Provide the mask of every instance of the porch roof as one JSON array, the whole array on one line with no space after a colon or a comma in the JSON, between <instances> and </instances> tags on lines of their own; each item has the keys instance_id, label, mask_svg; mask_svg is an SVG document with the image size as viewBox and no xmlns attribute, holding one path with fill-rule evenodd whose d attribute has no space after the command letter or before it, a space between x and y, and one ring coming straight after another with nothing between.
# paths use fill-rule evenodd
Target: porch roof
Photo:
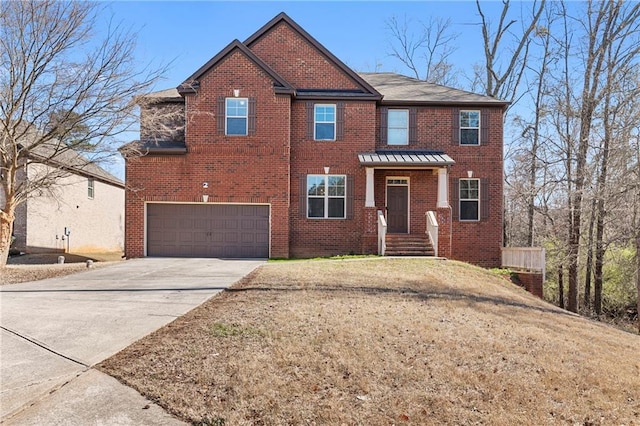
<instances>
[{"instance_id":1,"label":"porch roof","mask_svg":"<svg viewBox=\"0 0 640 426\"><path fill-rule=\"evenodd\" d=\"M450 156L443 152L439 151L377 151L373 153L362 153L358 154L358 158L361 164L365 166L380 166L439 167L452 165L456 163Z\"/></svg>"}]
</instances>

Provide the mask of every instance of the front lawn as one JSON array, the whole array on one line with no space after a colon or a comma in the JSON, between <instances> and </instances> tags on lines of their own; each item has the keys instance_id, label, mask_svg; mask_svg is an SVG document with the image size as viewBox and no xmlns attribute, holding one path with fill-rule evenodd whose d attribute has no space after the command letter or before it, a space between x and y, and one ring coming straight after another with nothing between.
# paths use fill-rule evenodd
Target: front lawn
<instances>
[{"instance_id":1,"label":"front lawn","mask_svg":"<svg viewBox=\"0 0 640 426\"><path fill-rule=\"evenodd\" d=\"M101 364L99 368L129 385L183 419L198 424L238 425L247 424L498 424L640 424L640 337L566 313L536 298L490 272L455 261L381 258L337 261L282 262L266 264L223 293Z\"/></svg>"}]
</instances>

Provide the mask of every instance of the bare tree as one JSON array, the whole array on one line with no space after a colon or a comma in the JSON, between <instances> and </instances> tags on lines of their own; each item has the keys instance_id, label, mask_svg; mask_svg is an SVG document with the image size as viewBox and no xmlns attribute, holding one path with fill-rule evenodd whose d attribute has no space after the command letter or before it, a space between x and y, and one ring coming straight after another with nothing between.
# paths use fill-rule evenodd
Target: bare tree
<instances>
[{"instance_id":1,"label":"bare tree","mask_svg":"<svg viewBox=\"0 0 640 426\"><path fill-rule=\"evenodd\" d=\"M394 15L386 23L386 28L391 37L390 50L389 54L400 61L414 74L415 78L438 84L452 86L457 83L457 72L448 58L457 50L454 44L459 34L451 32L451 19L445 19L431 17L427 23L419 22L420 28L417 33L411 32L410 23L406 17L401 22Z\"/></svg>"},{"instance_id":2,"label":"bare tree","mask_svg":"<svg viewBox=\"0 0 640 426\"><path fill-rule=\"evenodd\" d=\"M541 192L545 190L546 183L544 179L540 181L539 176L541 169L545 167L542 151L546 137L543 133L543 128L549 114L547 97L549 93L548 84L550 68L551 63L557 60L557 53L553 51L550 27L553 23L554 15L549 7L545 17L544 25L540 25L536 28L533 42L537 44L541 53L534 62L536 66L527 66L529 73L533 76L532 81L533 90L530 94L534 113L532 120L521 119L522 137L524 143L520 147L519 151L524 151L524 161L520 164L528 173L528 185L524 186L523 196L526 200L527 207L526 240L526 245L532 247L534 243L534 236L536 205L537 199Z\"/></svg>"},{"instance_id":3,"label":"bare tree","mask_svg":"<svg viewBox=\"0 0 640 426\"><path fill-rule=\"evenodd\" d=\"M631 191L632 199L631 222L631 234L635 244L636 268L636 317L639 334L640 332L640 128L637 128L633 140L632 138L633 157L631 171L630 175L632 179Z\"/></svg>"},{"instance_id":4,"label":"bare tree","mask_svg":"<svg viewBox=\"0 0 640 426\"><path fill-rule=\"evenodd\" d=\"M22 180L20 175L33 163L49 165L63 163L67 167L78 169L106 158L114 153L114 137L126 130L134 121L134 96L149 89L162 73L162 69L137 71L134 55L135 35L116 25L111 25L100 40L93 32L98 25L99 4L91 2L59 2L54 0L0 1L0 266L6 263L16 208L29 197L48 190L68 172L59 167L45 167L37 169L46 171ZM75 150L89 144L94 148L88 156L79 156Z\"/></svg>"},{"instance_id":5,"label":"bare tree","mask_svg":"<svg viewBox=\"0 0 640 426\"><path fill-rule=\"evenodd\" d=\"M483 11L479 0L476 0L477 9L481 19L481 27L485 60L484 69L485 77L482 81L486 95L513 102L517 101L520 83L527 67L530 43L538 25L539 20L545 7L545 0L536 1L532 2L532 14L522 24L522 30L517 32L513 30L517 20L512 19L507 22L510 4L510 0L502 0L503 8L494 32L491 28L492 24ZM506 59L502 60L501 55L508 51Z\"/></svg>"},{"instance_id":6,"label":"bare tree","mask_svg":"<svg viewBox=\"0 0 640 426\"><path fill-rule=\"evenodd\" d=\"M588 186L588 164L594 115L601 104L606 94L610 89L602 79L607 75L609 52L617 46L624 46L619 55L626 54L629 45L633 43L631 39L637 30L638 20L640 16L640 4L627 4L621 1L604 1L597 4L589 1L584 22L587 41L583 53L585 59L580 100L580 129L577 148L575 154L575 177L571 200L572 207L569 213L570 222L568 248L569 252L568 278L569 282L568 301L568 309L573 312L578 311L578 274L579 252L582 228L583 197Z\"/></svg>"}]
</instances>

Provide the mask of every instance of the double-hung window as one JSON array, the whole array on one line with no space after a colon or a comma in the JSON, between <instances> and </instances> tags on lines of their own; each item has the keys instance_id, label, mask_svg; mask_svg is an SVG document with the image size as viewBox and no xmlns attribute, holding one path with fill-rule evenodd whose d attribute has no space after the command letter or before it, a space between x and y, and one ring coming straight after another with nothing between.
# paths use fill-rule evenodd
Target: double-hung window
<instances>
[{"instance_id":1,"label":"double-hung window","mask_svg":"<svg viewBox=\"0 0 640 426\"><path fill-rule=\"evenodd\" d=\"M401 109L389 109L387 114L387 145L408 145L409 139L409 111Z\"/></svg>"},{"instance_id":2,"label":"double-hung window","mask_svg":"<svg viewBox=\"0 0 640 426\"><path fill-rule=\"evenodd\" d=\"M460 113L460 145L480 145L480 111L462 110Z\"/></svg>"},{"instance_id":3,"label":"double-hung window","mask_svg":"<svg viewBox=\"0 0 640 426\"><path fill-rule=\"evenodd\" d=\"M248 135L248 98L226 98L226 107L225 118L226 116L225 131L226 135Z\"/></svg>"},{"instance_id":4,"label":"double-hung window","mask_svg":"<svg viewBox=\"0 0 640 426\"><path fill-rule=\"evenodd\" d=\"M461 221L478 221L480 218L479 214L480 210L480 179L460 179L459 184L459 199L460 207L459 212Z\"/></svg>"},{"instance_id":5,"label":"double-hung window","mask_svg":"<svg viewBox=\"0 0 640 426\"><path fill-rule=\"evenodd\" d=\"M336 140L336 105L332 104L314 104L314 140L326 140L331 141Z\"/></svg>"},{"instance_id":6,"label":"double-hung window","mask_svg":"<svg viewBox=\"0 0 640 426\"><path fill-rule=\"evenodd\" d=\"M95 184L94 179L92 178L88 178L88 182L87 193L89 199L93 199L94 198Z\"/></svg>"},{"instance_id":7,"label":"double-hung window","mask_svg":"<svg viewBox=\"0 0 640 426\"><path fill-rule=\"evenodd\" d=\"M307 175L307 218L331 218L344 219L346 216L346 175Z\"/></svg>"}]
</instances>

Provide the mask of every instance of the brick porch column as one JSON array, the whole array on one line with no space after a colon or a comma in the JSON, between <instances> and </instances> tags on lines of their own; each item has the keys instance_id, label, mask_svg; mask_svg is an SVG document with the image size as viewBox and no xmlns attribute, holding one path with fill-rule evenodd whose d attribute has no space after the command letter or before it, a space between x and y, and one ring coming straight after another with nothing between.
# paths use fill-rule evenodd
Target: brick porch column
<instances>
[{"instance_id":1,"label":"brick porch column","mask_svg":"<svg viewBox=\"0 0 640 426\"><path fill-rule=\"evenodd\" d=\"M452 234L451 211L451 207L441 208L437 208L436 211L438 223L438 256L443 257L450 258L452 251Z\"/></svg>"},{"instance_id":2,"label":"brick porch column","mask_svg":"<svg viewBox=\"0 0 640 426\"><path fill-rule=\"evenodd\" d=\"M377 254L377 209L374 207L365 207L363 210L363 229L361 245L362 254Z\"/></svg>"}]
</instances>

